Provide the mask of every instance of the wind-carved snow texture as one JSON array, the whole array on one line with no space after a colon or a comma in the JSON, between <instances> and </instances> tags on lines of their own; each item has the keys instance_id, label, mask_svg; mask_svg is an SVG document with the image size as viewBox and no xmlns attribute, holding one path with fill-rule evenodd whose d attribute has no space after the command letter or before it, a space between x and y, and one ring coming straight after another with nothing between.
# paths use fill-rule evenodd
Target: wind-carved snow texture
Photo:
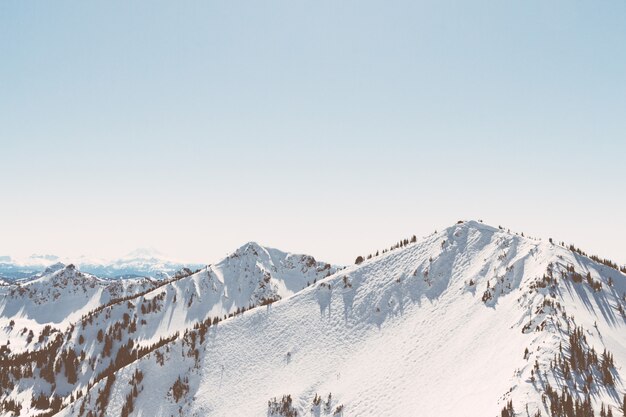
<instances>
[{"instance_id":1,"label":"wind-carved snow texture","mask_svg":"<svg viewBox=\"0 0 626 417\"><path fill-rule=\"evenodd\" d=\"M250 242L216 265L160 283L155 288L120 291L121 296L109 303L99 302L60 329L47 333L40 344L19 342L13 351L13 338L21 328L3 306L1 327L8 342L1 358L3 415L20 406L22 415L53 413L64 416L128 415L253 416L532 416L581 415L622 414L626 357L626 277L617 270L550 242L537 241L473 221L463 222L347 269L336 268L304 255L291 255ZM46 347L39 360L23 353ZM28 315L11 310L20 320ZM35 332L33 341L45 332Z\"/></svg>"}]
</instances>

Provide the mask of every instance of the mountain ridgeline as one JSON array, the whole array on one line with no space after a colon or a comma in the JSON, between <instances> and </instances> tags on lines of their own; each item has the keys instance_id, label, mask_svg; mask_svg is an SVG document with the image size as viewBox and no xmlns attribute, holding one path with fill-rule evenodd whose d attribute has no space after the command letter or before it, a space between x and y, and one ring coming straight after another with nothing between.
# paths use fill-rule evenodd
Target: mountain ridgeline
<instances>
[{"instance_id":1,"label":"mountain ridgeline","mask_svg":"<svg viewBox=\"0 0 626 417\"><path fill-rule=\"evenodd\" d=\"M81 271L73 265L57 265L32 278L0 286L0 416L208 416L435 416L624 417L626 413L626 276L615 263L571 247L531 238L469 220L419 239L415 236L367 257L358 257L356 266L340 267L321 262L308 255L294 255L249 242L218 263L195 270L187 269L160 280L136 277L112 281Z\"/></svg>"}]
</instances>

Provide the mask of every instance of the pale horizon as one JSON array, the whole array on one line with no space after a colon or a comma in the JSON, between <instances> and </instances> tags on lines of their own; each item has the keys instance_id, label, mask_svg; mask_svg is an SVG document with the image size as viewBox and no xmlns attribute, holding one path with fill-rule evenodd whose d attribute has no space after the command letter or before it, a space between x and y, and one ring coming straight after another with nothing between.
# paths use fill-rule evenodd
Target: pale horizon
<instances>
[{"instance_id":1,"label":"pale horizon","mask_svg":"<svg viewBox=\"0 0 626 417\"><path fill-rule=\"evenodd\" d=\"M337 265L349 265L353 263L355 258L360 255L365 256L390 247L402 239L408 239L415 235L418 241L432 233L453 226L458 220L421 233L408 233L374 247L359 252L341 262L335 259L319 257L315 253L276 246L265 242L253 239L241 242L230 248L225 249L222 254L213 259L196 259L176 256L152 246L139 246L120 253L112 253L106 257L100 253L96 254L82 253L68 255L49 251L44 251L14 255L7 253L0 253L0 257L9 256L15 261L22 261L32 256L54 256L69 262L78 261L84 258L90 261L111 261L123 258L137 251L155 252L156 257L166 260L190 264L212 264L219 261L239 248L251 242L255 242L262 246L277 249L289 253L304 254L314 256L317 260L331 263ZM626 264L618 258L614 258L593 250L575 241L569 241L561 239L556 236L540 235L530 233L524 230L518 230L510 227L505 224L487 222L477 218L460 218L460 221L478 221L493 227L501 227L505 230L510 229L511 233L523 234L527 237L544 240L552 238L555 244L564 243L566 246L572 244L584 251L590 256L595 255L612 260L621 266Z\"/></svg>"}]
</instances>

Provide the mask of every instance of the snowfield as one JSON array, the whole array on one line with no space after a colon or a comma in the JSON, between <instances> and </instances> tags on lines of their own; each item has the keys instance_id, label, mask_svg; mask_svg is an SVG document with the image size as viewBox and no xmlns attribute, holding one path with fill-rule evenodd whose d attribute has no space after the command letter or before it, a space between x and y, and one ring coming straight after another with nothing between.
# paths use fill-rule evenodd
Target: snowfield
<instances>
[{"instance_id":1,"label":"snowfield","mask_svg":"<svg viewBox=\"0 0 626 417\"><path fill-rule=\"evenodd\" d=\"M604 263L594 261L576 251L548 242L532 239L469 220L347 268L331 266L305 255L292 255L252 243L244 245L223 261L155 288L136 292L122 291L122 300L111 303L85 295L75 304L70 291L60 296L74 312L63 311L71 324L48 337L55 346L41 354L60 363L52 371L39 369L46 366L18 354L47 346L45 342L33 348L21 341L13 352L13 338L20 324L4 335L12 352L1 357L4 415L12 415L7 406L21 405L21 415L97 416L377 416L505 416L600 415L610 409L613 416L623 416L626 370L626 275ZM8 329L8 319L32 317L28 305L19 310L2 286L1 327ZM41 392L50 400L36 406L31 398ZM569 414L570 407L586 414Z\"/></svg>"}]
</instances>

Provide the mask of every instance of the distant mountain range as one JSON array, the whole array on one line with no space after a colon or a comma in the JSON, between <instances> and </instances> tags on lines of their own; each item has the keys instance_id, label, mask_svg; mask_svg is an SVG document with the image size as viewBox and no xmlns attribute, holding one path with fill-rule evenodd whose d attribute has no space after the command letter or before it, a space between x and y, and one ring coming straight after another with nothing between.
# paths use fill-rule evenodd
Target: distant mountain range
<instances>
[{"instance_id":1,"label":"distant mountain range","mask_svg":"<svg viewBox=\"0 0 626 417\"><path fill-rule=\"evenodd\" d=\"M123 257L115 260L96 259L84 257L72 258L62 258L55 255L33 255L24 259L14 259L9 256L0 256L0 279L11 281L28 278L42 272L47 268L55 264L68 265L73 264L83 272L90 273L99 277L113 279L139 277L149 277L157 279L166 279L182 268L186 267L194 270L206 266L202 264L186 263L169 259L155 249L138 249Z\"/></svg>"}]
</instances>

